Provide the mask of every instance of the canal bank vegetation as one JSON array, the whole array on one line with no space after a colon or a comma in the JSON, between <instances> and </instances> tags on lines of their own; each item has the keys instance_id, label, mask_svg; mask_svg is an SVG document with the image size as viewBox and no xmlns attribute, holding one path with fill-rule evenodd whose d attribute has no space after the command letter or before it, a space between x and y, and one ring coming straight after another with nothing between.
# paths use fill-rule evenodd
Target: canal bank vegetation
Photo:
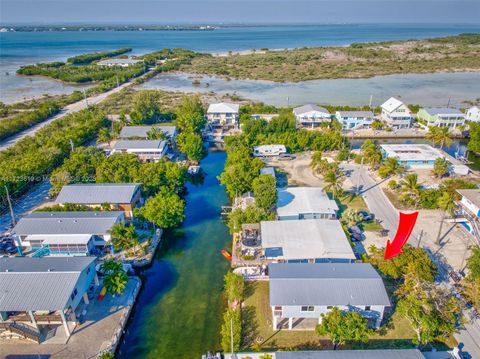
<instances>
[{"instance_id":1,"label":"canal bank vegetation","mask_svg":"<svg viewBox=\"0 0 480 359\"><path fill-rule=\"evenodd\" d=\"M241 305L244 299L245 281L243 277L232 272L228 272L224 277L224 291L228 304L223 317L223 323L221 327L221 344L224 352L231 352L233 347L233 351L239 351L241 347L244 334L242 319L242 307Z\"/></svg>"},{"instance_id":2,"label":"canal bank vegetation","mask_svg":"<svg viewBox=\"0 0 480 359\"><path fill-rule=\"evenodd\" d=\"M468 272L467 276L463 279L462 284L462 293L464 297L471 304L478 310L480 310L480 247L476 247L472 249L472 254L467 260L467 266Z\"/></svg>"},{"instance_id":3,"label":"canal bank vegetation","mask_svg":"<svg viewBox=\"0 0 480 359\"><path fill-rule=\"evenodd\" d=\"M105 127L108 123L103 113L91 107L91 110L83 110L66 116L53 122L36 132L34 136L26 137L7 149L0 152L0 196L1 200L0 207L3 211L7 206L5 189L7 185L12 200L16 200L34 185L44 180L70 153L73 147L80 146L94 139L100 128Z\"/></svg>"},{"instance_id":4,"label":"canal bank vegetation","mask_svg":"<svg viewBox=\"0 0 480 359\"><path fill-rule=\"evenodd\" d=\"M480 67L480 34L460 34L462 35L422 40L415 40L380 42L360 44L354 44L344 47L328 47L306 48L278 51L266 51L256 52L245 55L236 54L224 57L212 56L201 56L194 59L190 65L182 66L181 70L185 72L220 76L230 78L262 80L269 80L279 82L296 82L308 80L344 78L365 78L382 75L402 73L424 73L454 71L478 71Z\"/></svg>"},{"instance_id":5,"label":"canal bank vegetation","mask_svg":"<svg viewBox=\"0 0 480 359\"><path fill-rule=\"evenodd\" d=\"M116 57L127 53L132 51L132 48L122 48L117 50L101 52L89 53L67 58L67 63L78 65L83 64L89 64L95 61L108 58Z\"/></svg>"},{"instance_id":6,"label":"canal bank vegetation","mask_svg":"<svg viewBox=\"0 0 480 359\"><path fill-rule=\"evenodd\" d=\"M468 150L474 152L478 154L480 154L480 124L478 123L470 122L469 125L469 132L470 138L468 144Z\"/></svg>"}]
</instances>

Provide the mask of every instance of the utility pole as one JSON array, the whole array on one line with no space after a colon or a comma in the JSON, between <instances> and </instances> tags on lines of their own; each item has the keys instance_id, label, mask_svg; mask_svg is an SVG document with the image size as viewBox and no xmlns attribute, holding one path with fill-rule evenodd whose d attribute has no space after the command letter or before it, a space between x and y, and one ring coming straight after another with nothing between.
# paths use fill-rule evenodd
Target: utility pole
<instances>
[{"instance_id":1,"label":"utility pole","mask_svg":"<svg viewBox=\"0 0 480 359\"><path fill-rule=\"evenodd\" d=\"M235 357L234 351L233 336L233 316L230 321L230 325L231 345L231 359L234 359Z\"/></svg>"},{"instance_id":2,"label":"utility pole","mask_svg":"<svg viewBox=\"0 0 480 359\"><path fill-rule=\"evenodd\" d=\"M289 96L287 96L286 100L287 98L287 107L291 107L289 105Z\"/></svg>"},{"instance_id":3,"label":"utility pole","mask_svg":"<svg viewBox=\"0 0 480 359\"><path fill-rule=\"evenodd\" d=\"M423 235L423 228L418 236L417 246L415 247L419 248L420 246Z\"/></svg>"},{"instance_id":4,"label":"utility pole","mask_svg":"<svg viewBox=\"0 0 480 359\"><path fill-rule=\"evenodd\" d=\"M358 171L357 182L356 190L356 194L359 195L360 193L360 181L361 171L363 168L364 157L362 155L361 161L361 165Z\"/></svg>"},{"instance_id":5,"label":"utility pole","mask_svg":"<svg viewBox=\"0 0 480 359\"><path fill-rule=\"evenodd\" d=\"M370 96L369 107L370 109L372 106L373 96L373 95Z\"/></svg>"},{"instance_id":6,"label":"utility pole","mask_svg":"<svg viewBox=\"0 0 480 359\"><path fill-rule=\"evenodd\" d=\"M119 87L119 83L118 76L116 77L117 87Z\"/></svg>"},{"instance_id":7,"label":"utility pole","mask_svg":"<svg viewBox=\"0 0 480 359\"><path fill-rule=\"evenodd\" d=\"M15 226L16 224L14 213L12 205L9 194L8 188L5 184L5 189L8 203L11 217L12 225Z\"/></svg>"},{"instance_id":8,"label":"utility pole","mask_svg":"<svg viewBox=\"0 0 480 359\"><path fill-rule=\"evenodd\" d=\"M70 144L71 148L72 153L74 150L74 144L72 140L73 139L69 139Z\"/></svg>"}]
</instances>

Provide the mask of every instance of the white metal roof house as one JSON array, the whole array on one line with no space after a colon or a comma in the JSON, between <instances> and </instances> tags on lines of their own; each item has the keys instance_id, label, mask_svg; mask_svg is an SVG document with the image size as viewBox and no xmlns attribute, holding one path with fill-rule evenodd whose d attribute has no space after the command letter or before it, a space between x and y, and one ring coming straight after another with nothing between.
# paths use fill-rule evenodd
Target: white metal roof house
<instances>
[{"instance_id":1,"label":"white metal roof house","mask_svg":"<svg viewBox=\"0 0 480 359\"><path fill-rule=\"evenodd\" d=\"M253 151L253 155L256 157L268 157L279 156L287 153L286 147L284 145L278 144L274 144L270 145L265 145L255 146Z\"/></svg>"},{"instance_id":2,"label":"white metal roof house","mask_svg":"<svg viewBox=\"0 0 480 359\"><path fill-rule=\"evenodd\" d=\"M176 126L166 125L145 125L141 126L125 126L121 129L119 137L122 139L141 139L148 140L148 134L152 129L156 129L163 132L168 138L174 139L177 134L177 130Z\"/></svg>"},{"instance_id":3,"label":"white metal roof house","mask_svg":"<svg viewBox=\"0 0 480 359\"><path fill-rule=\"evenodd\" d=\"M63 186L55 201L58 204L75 204L88 206L94 208L107 204L111 205L113 210L120 210L124 211L126 217L131 218L133 215L133 210L141 201L141 184L131 183L93 183L89 184L74 184Z\"/></svg>"},{"instance_id":4,"label":"white metal roof house","mask_svg":"<svg viewBox=\"0 0 480 359\"><path fill-rule=\"evenodd\" d=\"M103 247L108 244L111 238L109 232L115 223L119 223L124 221L124 213L120 211L102 212L98 211L86 212L79 211L77 212L34 212L20 219L13 231L22 246L27 247L32 251L34 256L49 255L58 255L62 256L81 255L89 255L94 247Z\"/></svg>"},{"instance_id":5,"label":"white metal roof house","mask_svg":"<svg viewBox=\"0 0 480 359\"><path fill-rule=\"evenodd\" d=\"M297 126L302 127L317 127L323 123L330 123L332 115L328 110L322 107L312 104L308 104L292 109L296 119Z\"/></svg>"},{"instance_id":6,"label":"white metal roof house","mask_svg":"<svg viewBox=\"0 0 480 359\"><path fill-rule=\"evenodd\" d=\"M339 122L344 130L353 130L361 128L366 128L370 127L374 119L374 114L370 111L337 111L335 117Z\"/></svg>"},{"instance_id":7,"label":"white metal roof house","mask_svg":"<svg viewBox=\"0 0 480 359\"><path fill-rule=\"evenodd\" d=\"M478 106L474 106L470 108L467 111L465 119L468 121L473 122L480 122L480 107Z\"/></svg>"},{"instance_id":8,"label":"white metal roof house","mask_svg":"<svg viewBox=\"0 0 480 359\"><path fill-rule=\"evenodd\" d=\"M117 66L124 67L128 67L139 63L143 63L144 61L140 59L122 58L113 58L111 59L107 59L99 61L96 64L100 66L105 66L110 67Z\"/></svg>"},{"instance_id":9,"label":"white metal roof house","mask_svg":"<svg viewBox=\"0 0 480 359\"><path fill-rule=\"evenodd\" d=\"M426 122L427 126L446 127L455 128L465 124L465 114L460 111L460 110L452 108L423 108L418 111L417 115L418 119L422 120Z\"/></svg>"},{"instance_id":10,"label":"white metal roof house","mask_svg":"<svg viewBox=\"0 0 480 359\"><path fill-rule=\"evenodd\" d=\"M306 219L336 219L337 217L338 206L334 200L329 199L325 191L319 187L290 187L286 189L278 191L277 210L277 216L279 220Z\"/></svg>"},{"instance_id":11,"label":"white metal roof house","mask_svg":"<svg viewBox=\"0 0 480 359\"><path fill-rule=\"evenodd\" d=\"M411 112L407 106L401 101L393 97L391 97L385 102L381 106L381 119L386 122L390 126L396 129L409 128L414 118L413 114Z\"/></svg>"},{"instance_id":12,"label":"white metal roof house","mask_svg":"<svg viewBox=\"0 0 480 359\"><path fill-rule=\"evenodd\" d=\"M453 174L462 175L467 175L469 171L468 166L441 150L425 144L386 144L380 146L381 151L384 158L393 157L398 159L398 162L408 167L415 168L433 168L435 161L439 158L445 158L450 164L450 170Z\"/></svg>"},{"instance_id":13,"label":"white metal roof house","mask_svg":"<svg viewBox=\"0 0 480 359\"><path fill-rule=\"evenodd\" d=\"M157 162L166 155L168 149L168 145L166 141L162 140L118 140L113 147L111 154L119 153L123 153L134 154L141 160L147 162Z\"/></svg>"},{"instance_id":14,"label":"white metal roof house","mask_svg":"<svg viewBox=\"0 0 480 359\"><path fill-rule=\"evenodd\" d=\"M261 233L260 231L262 249L266 258L271 261L282 262L301 262L306 263L339 262L348 263L354 261L356 258L354 253L339 221L326 219L309 219L307 220L273 221L263 221L260 223Z\"/></svg>"},{"instance_id":15,"label":"white metal roof house","mask_svg":"<svg viewBox=\"0 0 480 359\"><path fill-rule=\"evenodd\" d=\"M217 128L234 128L238 127L239 115L239 105L237 104L223 102L219 103L210 104L207 111L206 116L208 124L212 127Z\"/></svg>"},{"instance_id":16,"label":"white metal roof house","mask_svg":"<svg viewBox=\"0 0 480 359\"><path fill-rule=\"evenodd\" d=\"M270 304L272 309L273 321L273 329L277 330L279 325L292 330L294 320L309 320L317 324L321 322L321 315L329 312L333 307L337 307L341 310L358 312L369 320L369 325L378 328L382 321L385 308L391 306L390 300L381 277L370 264L362 263L271 263L269 267Z\"/></svg>"},{"instance_id":17,"label":"white metal roof house","mask_svg":"<svg viewBox=\"0 0 480 359\"><path fill-rule=\"evenodd\" d=\"M89 301L87 293L92 284L99 285L95 269L96 257L46 257L42 258L20 257L0 258L0 323L7 329L15 322L24 324L19 328L24 328L28 338L40 342L39 328L46 325L51 326L63 327L68 338L71 334L71 328L75 321L75 310L82 299L87 305Z\"/></svg>"}]
</instances>

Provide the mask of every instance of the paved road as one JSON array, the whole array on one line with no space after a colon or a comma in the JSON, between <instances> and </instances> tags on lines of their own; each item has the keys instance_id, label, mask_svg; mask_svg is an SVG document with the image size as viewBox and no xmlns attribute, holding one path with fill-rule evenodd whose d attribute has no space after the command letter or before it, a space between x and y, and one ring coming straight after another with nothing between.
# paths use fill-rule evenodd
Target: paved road
<instances>
[{"instance_id":1,"label":"paved road","mask_svg":"<svg viewBox=\"0 0 480 359\"><path fill-rule=\"evenodd\" d=\"M40 123L13 136L0 143L0 151L12 146L20 140L27 136L30 136L34 134L40 129L52 122L67 115L81 110L86 108L86 104L84 100L68 105L60 111L61 112L45 121ZM99 103L106 99L110 95L120 91L124 88L129 86L133 83L127 82L118 87L106 92L87 98L88 105L94 105Z\"/></svg>"},{"instance_id":2,"label":"paved road","mask_svg":"<svg viewBox=\"0 0 480 359\"><path fill-rule=\"evenodd\" d=\"M353 184L353 189L358 190L364 199L370 211L375 214L375 218L379 220L382 226L389 231L389 238L391 238L395 235L397 226L398 226L399 216L397 211L393 206L380 187L368 173L364 166L352 164L347 164L342 166L343 170L347 172Z\"/></svg>"},{"instance_id":3,"label":"paved road","mask_svg":"<svg viewBox=\"0 0 480 359\"><path fill-rule=\"evenodd\" d=\"M465 353L465 358L468 359L480 358L480 320L475 318L472 322L465 325L465 329L461 330L459 333L455 333L454 336L458 343L460 348L462 349L462 353Z\"/></svg>"}]
</instances>

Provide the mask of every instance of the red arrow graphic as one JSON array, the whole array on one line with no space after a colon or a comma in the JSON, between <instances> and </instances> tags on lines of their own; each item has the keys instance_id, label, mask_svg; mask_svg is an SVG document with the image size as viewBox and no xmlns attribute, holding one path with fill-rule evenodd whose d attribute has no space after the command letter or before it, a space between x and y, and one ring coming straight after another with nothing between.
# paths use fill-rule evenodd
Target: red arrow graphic
<instances>
[{"instance_id":1,"label":"red arrow graphic","mask_svg":"<svg viewBox=\"0 0 480 359\"><path fill-rule=\"evenodd\" d=\"M392 242L388 239L386 246L384 258L386 260L392 258L401 254L403 246L405 245L409 238L412 232L416 222L418 216L418 212L407 214L400 212L400 216L399 225L395 236Z\"/></svg>"}]
</instances>

